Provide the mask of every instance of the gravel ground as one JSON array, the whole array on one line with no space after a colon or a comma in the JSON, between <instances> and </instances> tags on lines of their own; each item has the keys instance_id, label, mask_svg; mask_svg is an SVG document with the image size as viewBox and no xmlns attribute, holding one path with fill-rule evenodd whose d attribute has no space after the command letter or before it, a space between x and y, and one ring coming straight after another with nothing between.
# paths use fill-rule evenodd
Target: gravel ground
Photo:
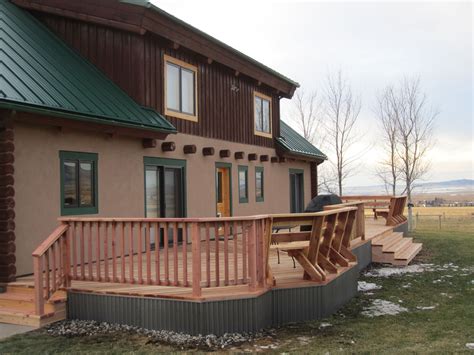
<instances>
[{"instance_id":1,"label":"gravel ground","mask_svg":"<svg viewBox=\"0 0 474 355\"><path fill-rule=\"evenodd\" d=\"M80 337L102 335L124 332L131 334L137 334L148 337L151 343L161 343L176 346L182 349L194 349L215 350L222 349L234 346L264 338L273 337L275 333L273 329L256 332L252 334L242 333L227 333L221 336L209 335L192 335L170 331L162 330L151 330L127 325L113 324L103 322L76 320L65 320L46 327L46 332L51 336Z\"/></svg>"}]
</instances>

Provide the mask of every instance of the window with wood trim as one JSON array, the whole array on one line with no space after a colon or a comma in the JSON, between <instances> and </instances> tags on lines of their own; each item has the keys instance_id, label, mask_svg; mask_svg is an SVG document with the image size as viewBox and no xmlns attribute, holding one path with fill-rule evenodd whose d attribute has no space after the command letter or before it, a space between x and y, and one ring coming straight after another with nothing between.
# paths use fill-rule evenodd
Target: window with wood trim
<instances>
[{"instance_id":1,"label":"window with wood trim","mask_svg":"<svg viewBox=\"0 0 474 355\"><path fill-rule=\"evenodd\" d=\"M264 168L262 167L255 167L255 184L256 202L263 202L264 200Z\"/></svg>"},{"instance_id":2,"label":"window with wood trim","mask_svg":"<svg viewBox=\"0 0 474 355\"><path fill-rule=\"evenodd\" d=\"M98 198L97 167L98 155L95 153L88 153L60 151L60 163L61 215L71 215L94 214L98 214Z\"/></svg>"},{"instance_id":3,"label":"window with wood trim","mask_svg":"<svg viewBox=\"0 0 474 355\"><path fill-rule=\"evenodd\" d=\"M246 166L239 166L238 169L238 177L239 199L239 203L247 203L248 201L248 167Z\"/></svg>"},{"instance_id":4,"label":"window with wood trim","mask_svg":"<svg viewBox=\"0 0 474 355\"><path fill-rule=\"evenodd\" d=\"M255 125L254 134L262 136L272 138L271 115L271 104L272 100L270 97L254 91L254 119Z\"/></svg>"},{"instance_id":5,"label":"window with wood trim","mask_svg":"<svg viewBox=\"0 0 474 355\"><path fill-rule=\"evenodd\" d=\"M164 54L164 67L165 89L165 115L171 116L183 119L194 121L198 121L197 112L197 67Z\"/></svg>"}]
</instances>

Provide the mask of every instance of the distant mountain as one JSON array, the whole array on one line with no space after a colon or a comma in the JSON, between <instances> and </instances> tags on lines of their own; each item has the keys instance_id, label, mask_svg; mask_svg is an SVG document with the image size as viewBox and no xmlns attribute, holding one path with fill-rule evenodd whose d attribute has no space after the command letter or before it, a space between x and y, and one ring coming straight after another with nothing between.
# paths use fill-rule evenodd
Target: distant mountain
<instances>
[{"instance_id":1,"label":"distant mountain","mask_svg":"<svg viewBox=\"0 0 474 355\"><path fill-rule=\"evenodd\" d=\"M474 179L458 179L454 180L435 182L426 182L417 184L414 194L429 193L453 193L457 194L468 193L474 193ZM383 185L372 185L370 186L350 186L345 188L345 194L350 195L370 195L385 194L387 193ZM398 192L399 193L403 192L401 188Z\"/></svg>"}]
</instances>

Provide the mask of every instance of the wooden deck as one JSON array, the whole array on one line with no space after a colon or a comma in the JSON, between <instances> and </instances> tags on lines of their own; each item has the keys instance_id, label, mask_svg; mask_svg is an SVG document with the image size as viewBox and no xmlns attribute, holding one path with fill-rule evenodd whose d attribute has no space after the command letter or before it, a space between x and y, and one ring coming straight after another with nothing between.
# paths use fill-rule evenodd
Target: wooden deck
<instances>
[{"instance_id":1,"label":"wooden deck","mask_svg":"<svg viewBox=\"0 0 474 355\"><path fill-rule=\"evenodd\" d=\"M138 257L136 253L133 258L133 264L126 259L124 265L126 275L130 275L129 265L133 265L132 270L135 281L134 285L119 283L105 282L103 271L101 273L102 281L89 281L73 280L70 289L73 291L90 292L104 294L130 295L144 297L154 297L178 299L193 299L192 288L173 285L175 272L174 265L182 265L182 253L178 253L178 259L173 263L173 254L168 254L170 259L168 272L170 279L169 285L147 285L147 271L151 272L148 277L155 279L155 269L146 270L146 258L145 253L141 257L143 272L143 280L138 280ZM254 297L260 295L264 290L252 291L247 284L241 284L233 285L234 280L240 280L243 276L242 272L243 268L241 248L241 242L229 240L227 248L229 252L228 262L228 286L225 285L225 275L219 275L219 282L222 287L202 287L202 295L200 299L205 300ZM269 264L273 273L276 288L288 288L310 286L315 285L314 281L303 279L303 268L284 252L280 251L280 262L278 262L277 250L271 249L269 257ZM356 247L376 237L392 231L393 227L386 226L383 219L375 220L371 218L366 218L366 241L354 240L351 247ZM210 270L206 269L206 256L204 251L201 260L202 269L201 285L206 286L207 280L216 280L216 262L213 251L215 244L211 246L210 261ZM19 277L16 282L9 284L13 286L34 286L34 276ZM321 282L318 284L326 284L356 264L352 262L349 267L343 268L336 274L330 274L325 282ZM219 270L225 270L225 258L219 258ZM160 249L159 255L160 260L165 260L165 249ZM178 267L176 280L181 279L182 268ZM122 268L120 258L116 258L117 270ZM222 239L219 243L219 250L225 249ZM105 263L102 261L98 270L105 270ZM192 265L188 263L188 273L191 274ZM186 250L190 259L191 247ZM163 266L159 271L163 275L165 271ZM109 268L113 260L109 259ZM96 271L96 265L91 268ZM93 271L95 278L98 274Z\"/></svg>"}]
</instances>

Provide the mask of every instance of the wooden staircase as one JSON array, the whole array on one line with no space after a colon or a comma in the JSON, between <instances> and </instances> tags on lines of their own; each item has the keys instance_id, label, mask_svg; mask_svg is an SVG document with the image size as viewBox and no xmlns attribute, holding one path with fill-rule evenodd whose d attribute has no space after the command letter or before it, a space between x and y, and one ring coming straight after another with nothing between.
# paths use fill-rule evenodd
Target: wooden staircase
<instances>
[{"instance_id":1,"label":"wooden staircase","mask_svg":"<svg viewBox=\"0 0 474 355\"><path fill-rule=\"evenodd\" d=\"M405 266L409 264L414 257L418 254L422 247L422 243L414 243L412 238L403 237L403 233L399 232L395 232L392 230L388 230L388 231L372 240L372 260L373 262L390 264L398 266Z\"/></svg>"},{"instance_id":2,"label":"wooden staircase","mask_svg":"<svg viewBox=\"0 0 474 355\"><path fill-rule=\"evenodd\" d=\"M35 314L34 288L32 285L12 284L7 284L1 288L4 292L0 293L0 323L4 323L24 325L40 327L53 322L61 320L66 318L66 291L57 291L49 301L45 305L45 314L41 316Z\"/></svg>"}]
</instances>

